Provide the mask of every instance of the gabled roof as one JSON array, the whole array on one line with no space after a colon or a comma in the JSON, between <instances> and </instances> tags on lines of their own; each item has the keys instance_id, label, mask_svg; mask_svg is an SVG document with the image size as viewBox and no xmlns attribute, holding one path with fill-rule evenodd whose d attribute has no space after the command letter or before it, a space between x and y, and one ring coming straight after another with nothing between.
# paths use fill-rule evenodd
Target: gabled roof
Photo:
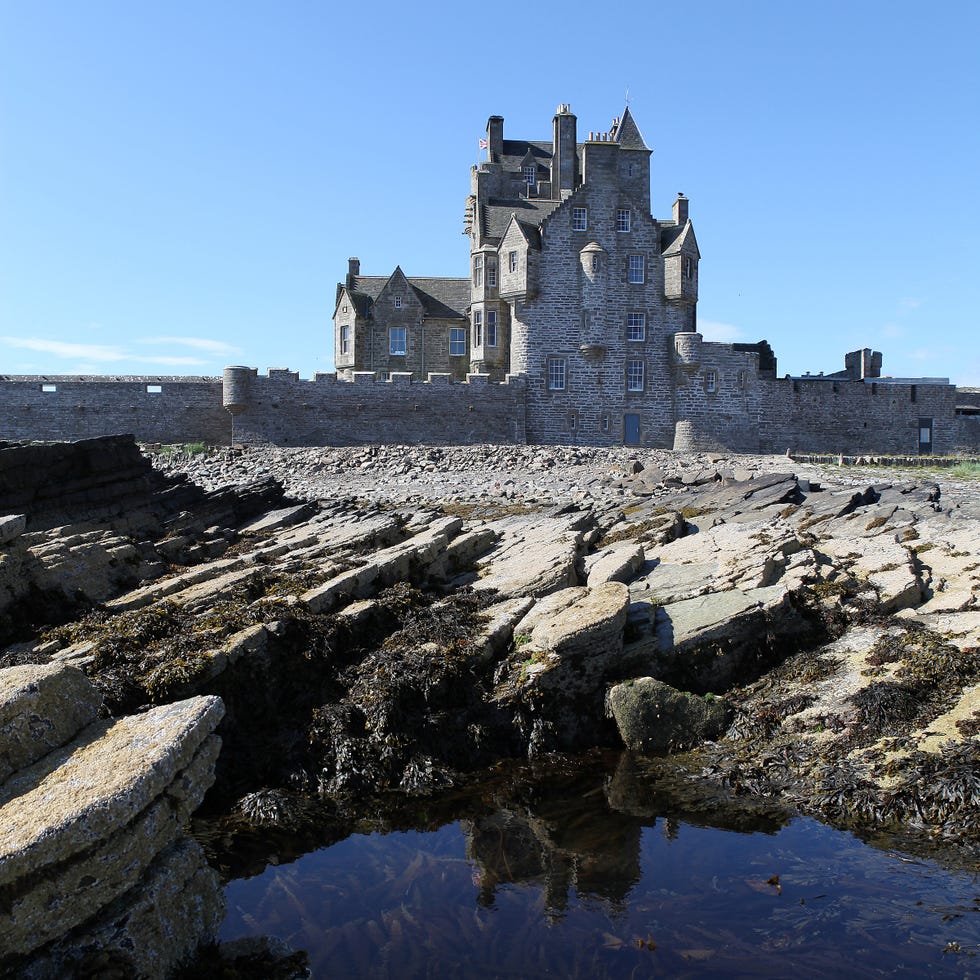
<instances>
[{"instance_id":1,"label":"gabled roof","mask_svg":"<svg viewBox=\"0 0 980 980\"><path fill-rule=\"evenodd\" d=\"M482 209L482 224L481 229L486 237L498 240L503 236L510 222L511 216L515 215L522 224L537 227L561 205L561 201L534 198L528 199L490 199Z\"/></svg>"},{"instance_id":2,"label":"gabled roof","mask_svg":"<svg viewBox=\"0 0 980 980\"><path fill-rule=\"evenodd\" d=\"M692 223L688 220L684 225L668 224L661 226L661 250L663 255L671 255L693 250L700 260L700 254L695 237Z\"/></svg>"},{"instance_id":3,"label":"gabled roof","mask_svg":"<svg viewBox=\"0 0 980 980\"><path fill-rule=\"evenodd\" d=\"M625 149L634 149L649 150L627 106L624 111L616 131L615 141Z\"/></svg>"},{"instance_id":4,"label":"gabled roof","mask_svg":"<svg viewBox=\"0 0 980 980\"><path fill-rule=\"evenodd\" d=\"M528 247L540 250L541 244L540 227L523 221L513 213L503 233L500 237L502 242L511 227L515 227L527 243Z\"/></svg>"},{"instance_id":5,"label":"gabled roof","mask_svg":"<svg viewBox=\"0 0 980 980\"><path fill-rule=\"evenodd\" d=\"M433 277L413 278L405 277L408 284L421 303L426 316L436 318L465 319L470 300L470 280L466 278L437 278ZM350 295L358 315L363 316L378 298L392 277L358 276L354 278Z\"/></svg>"}]
</instances>

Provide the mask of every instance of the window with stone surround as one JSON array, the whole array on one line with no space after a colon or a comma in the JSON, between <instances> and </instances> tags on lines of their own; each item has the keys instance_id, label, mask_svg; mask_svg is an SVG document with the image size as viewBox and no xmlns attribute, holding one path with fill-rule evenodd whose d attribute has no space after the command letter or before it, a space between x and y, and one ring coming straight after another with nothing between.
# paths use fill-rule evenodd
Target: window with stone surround
<instances>
[{"instance_id":1,"label":"window with stone surround","mask_svg":"<svg viewBox=\"0 0 980 980\"><path fill-rule=\"evenodd\" d=\"M587 215L587 208L577 207L572 209L572 231L586 231L588 222Z\"/></svg>"},{"instance_id":2,"label":"window with stone surround","mask_svg":"<svg viewBox=\"0 0 980 980\"><path fill-rule=\"evenodd\" d=\"M691 257L684 257L684 278L689 280L693 278L694 262Z\"/></svg>"},{"instance_id":3,"label":"window with stone surround","mask_svg":"<svg viewBox=\"0 0 980 980\"><path fill-rule=\"evenodd\" d=\"M495 259L491 258L488 258L486 267L487 285L489 287L497 287L497 268Z\"/></svg>"},{"instance_id":4,"label":"window with stone surround","mask_svg":"<svg viewBox=\"0 0 980 980\"><path fill-rule=\"evenodd\" d=\"M626 337L627 341L645 341L645 313L641 312L627 312L627 330Z\"/></svg>"},{"instance_id":5,"label":"window with stone surround","mask_svg":"<svg viewBox=\"0 0 980 980\"><path fill-rule=\"evenodd\" d=\"M482 311L473 311L473 344L474 348L483 346L483 315Z\"/></svg>"},{"instance_id":6,"label":"window with stone surround","mask_svg":"<svg viewBox=\"0 0 980 980\"><path fill-rule=\"evenodd\" d=\"M608 432L610 427L609 414L604 412L600 417L600 430L603 432Z\"/></svg>"},{"instance_id":7,"label":"window with stone surround","mask_svg":"<svg viewBox=\"0 0 980 980\"><path fill-rule=\"evenodd\" d=\"M509 271L512 273L516 272L518 267L517 251L509 251Z\"/></svg>"},{"instance_id":8,"label":"window with stone surround","mask_svg":"<svg viewBox=\"0 0 980 980\"><path fill-rule=\"evenodd\" d=\"M349 354L350 350L350 326L345 324L341 326L340 339L340 352L343 356Z\"/></svg>"},{"instance_id":9,"label":"window with stone surround","mask_svg":"<svg viewBox=\"0 0 980 980\"><path fill-rule=\"evenodd\" d=\"M631 232L631 213L630 209L621 209L617 209L617 232Z\"/></svg>"},{"instance_id":10,"label":"window with stone surround","mask_svg":"<svg viewBox=\"0 0 980 980\"><path fill-rule=\"evenodd\" d=\"M643 255L631 254L628 258L628 282L634 284L643 284L645 281L645 260Z\"/></svg>"},{"instance_id":11,"label":"window with stone surround","mask_svg":"<svg viewBox=\"0 0 980 980\"><path fill-rule=\"evenodd\" d=\"M706 392L712 393L716 391L717 375L715 371L710 370L705 373L705 388Z\"/></svg>"},{"instance_id":12,"label":"window with stone surround","mask_svg":"<svg viewBox=\"0 0 980 980\"><path fill-rule=\"evenodd\" d=\"M146 392L152 394L158 394L162 393L162 386L158 384L146 384Z\"/></svg>"},{"instance_id":13,"label":"window with stone surround","mask_svg":"<svg viewBox=\"0 0 980 980\"><path fill-rule=\"evenodd\" d=\"M497 347L497 311L493 310L486 311L486 345L489 347Z\"/></svg>"},{"instance_id":14,"label":"window with stone surround","mask_svg":"<svg viewBox=\"0 0 980 980\"><path fill-rule=\"evenodd\" d=\"M466 348L465 329L461 327L451 327L449 330L449 352L450 356L464 356L466 353Z\"/></svg>"},{"instance_id":15,"label":"window with stone surround","mask_svg":"<svg viewBox=\"0 0 980 980\"><path fill-rule=\"evenodd\" d=\"M402 309L402 298L399 294L394 297L394 309Z\"/></svg>"},{"instance_id":16,"label":"window with stone surround","mask_svg":"<svg viewBox=\"0 0 980 980\"><path fill-rule=\"evenodd\" d=\"M531 187L536 186L536 175L537 169L535 165L527 165L522 167L522 171L524 182Z\"/></svg>"},{"instance_id":17,"label":"window with stone surround","mask_svg":"<svg viewBox=\"0 0 980 980\"><path fill-rule=\"evenodd\" d=\"M548 388L552 391L564 391L566 388L566 359L557 357L548 359Z\"/></svg>"},{"instance_id":18,"label":"window with stone surround","mask_svg":"<svg viewBox=\"0 0 980 980\"><path fill-rule=\"evenodd\" d=\"M626 387L627 391L644 391L644 360L631 359L626 361Z\"/></svg>"},{"instance_id":19,"label":"window with stone surround","mask_svg":"<svg viewBox=\"0 0 980 980\"><path fill-rule=\"evenodd\" d=\"M54 384L41 384L41 391L49 393L57 391L57 386Z\"/></svg>"},{"instance_id":20,"label":"window with stone surround","mask_svg":"<svg viewBox=\"0 0 980 980\"><path fill-rule=\"evenodd\" d=\"M484 260L482 255L476 255L473 260L473 283L475 287L481 287L483 283L483 278Z\"/></svg>"},{"instance_id":21,"label":"window with stone surround","mask_svg":"<svg viewBox=\"0 0 980 980\"><path fill-rule=\"evenodd\" d=\"M407 351L407 328L403 327L391 327L389 330L389 351L390 355L395 356L406 355Z\"/></svg>"}]
</instances>

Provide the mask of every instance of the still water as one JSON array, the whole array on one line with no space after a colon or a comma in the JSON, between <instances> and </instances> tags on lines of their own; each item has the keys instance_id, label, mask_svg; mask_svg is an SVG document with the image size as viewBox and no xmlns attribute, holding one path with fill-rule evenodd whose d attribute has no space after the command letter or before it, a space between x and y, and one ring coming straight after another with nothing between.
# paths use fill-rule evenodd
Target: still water
<instances>
[{"instance_id":1,"label":"still water","mask_svg":"<svg viewBox=\"0 0 980 980\"><path fill-rule=\"evenodd\" d=\"M228 914L220 938L270 934L308 952L315 977L813 977L980 977L980 877L864 842L807 818L733 814L715 809L709 818L672 804L633 771L603 775L593 770L482 789L479 799L458 805L466 816L424 829L355 834L227 885Z\"/></svg>"}]
</instances>

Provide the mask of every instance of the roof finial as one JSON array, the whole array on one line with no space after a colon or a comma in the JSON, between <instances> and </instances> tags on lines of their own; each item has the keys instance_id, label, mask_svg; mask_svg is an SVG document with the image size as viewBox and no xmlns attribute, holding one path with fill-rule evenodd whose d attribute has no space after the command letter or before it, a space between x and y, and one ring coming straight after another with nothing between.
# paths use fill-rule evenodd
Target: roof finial
<instances>
[{"instance_id":1,"label":"roof finial","mask_svg":"<svg viewBox=\"0 0 980 980\"><path fill-rule=\"evenodd\" d=\"M627 85L626 90L625 101L627 108L629 105L629 86Z\"/></svg>"}]
</instances>

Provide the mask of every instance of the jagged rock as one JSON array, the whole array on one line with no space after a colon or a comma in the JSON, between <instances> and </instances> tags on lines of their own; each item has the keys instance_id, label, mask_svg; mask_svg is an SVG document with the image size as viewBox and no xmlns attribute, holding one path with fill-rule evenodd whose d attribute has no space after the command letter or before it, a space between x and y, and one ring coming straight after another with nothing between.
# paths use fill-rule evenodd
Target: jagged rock
<instances>
[{"instance_id":1,"label":"jagged rock","mask_svg":"<svg viewBox=\"0 0 980 980\"><path fill-rule=\"evenodd\" d=\"M0 546L7 544L21 535L26 528L26 515L22 514L0 516Z\"/></svg>"},{"instance_id":2,"label":"jagged rock","mask_svg":"<svg viewBox=\"0 0 980 980\"><path fill-rule=\"evenodd\" d=\"M730 719L731 712L723 699L703 697L679 691L662 682L649 677L643 677L615 685L608 691L608 709L615 721L621 737L627 748L639 752L657 752L688 747L707 740L713 740L723 733Z\"/></svg>"},{"instance_id":3,"label":"jagged rock","mask_svg":"<svg viewBox=\"0 0 980 980\"><path fill-rule=\"evenodd\" d=\"M628 582L643 565L645 554L642 545L631 542L624 542L600 551L588 565L587 582L588 586L595 586L609 581Z\"/></svg>"},{"instance_id":4,"label":"jagged rock","mask_svg":"<svg viewBox=\"0 0 980 980\"><path fill-rule=\"evenodd\" d=\"M39 760L49 752L70 740L82 729L94 721L102 701L101 696L81 671L58 664L17 666L0 671L0 783L17 771Z\"/></svg>"}]
</instances>

